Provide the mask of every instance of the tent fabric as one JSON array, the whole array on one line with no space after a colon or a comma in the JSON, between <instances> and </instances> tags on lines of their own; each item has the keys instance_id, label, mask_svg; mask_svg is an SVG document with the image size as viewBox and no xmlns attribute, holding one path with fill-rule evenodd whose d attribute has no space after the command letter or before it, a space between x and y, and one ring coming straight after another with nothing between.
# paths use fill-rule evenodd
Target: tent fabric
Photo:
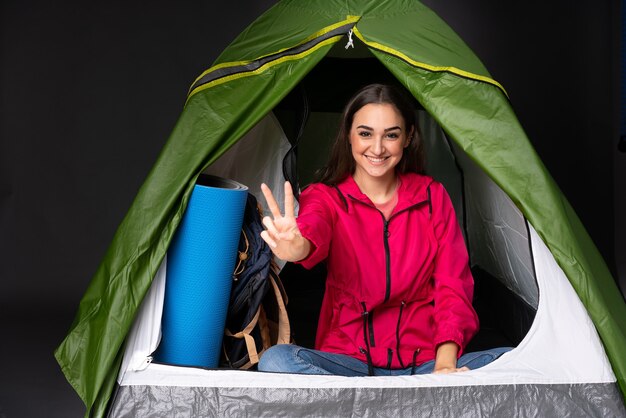
<instances>
[{"instance_id":1,"label":"tent fabric","mask_svg":"<svg viewBox=\"0 0 626 418\"><path fill-rule=\"evenodd\" d=\"M618 417L626 416L626 410L620 399L619 389L613 384L590 384L461 386L457 387L382 388L281 388L268 390L263 388L238 388L143 386L124 386L116 395L110 416L121 418L140 418L171 416L175 410L177 416L193 416L214 417L237 416L272 417L280 416L317 417L391 416L396 417L410 416L465 417L537 416L554 417L577 416Z\"/></svg>"},{"instance_id":2,"label":"tent fabric","mask_svg":"<svg viewBox=\"0 0 626 418\"><path fill-rule=\"evenodd\" d=\"M415 1L395 0L380 2L373 0L284 0L268 11L242 33L221 55L206 75L216 70L244 66L286 51L294 51L243 72L235 73L195 86L173 131L117 232L81 303L69 333L54 354L64 374L91 411L101 415L111 392L122 358L121 348L138 308L163 260L172 237L179 223L198 175L265 116L327 53L333 44L345 38L330 32L339 28L348 32L351 27L356 35L437 121L454 142L506 192L543 239L572 284L598 330L624 395L626 391L626 307L605 264L574 211L562 195L530 145L511 108L504 92L460 38L429 9ZM319 37L324 38L309 48L298 48Z\"/></svg>"},{"instance_id":3,"label":"tent fabric","mask_svg":"<svg viewBox=\"0 0 626 418\"><path fill-rule=\"evenodd\" d=\"M471 264L480 266L493 276L498 278L516 295L536 310L539 302L539 297L532 258L532 254L528 251L529 243L526 221L523 215L506 194L474 163L464 153L456 152L457 160L464 173L467 218L469 242L481 243L478 245L470 245Z\"/></svg>"}]
</instances>

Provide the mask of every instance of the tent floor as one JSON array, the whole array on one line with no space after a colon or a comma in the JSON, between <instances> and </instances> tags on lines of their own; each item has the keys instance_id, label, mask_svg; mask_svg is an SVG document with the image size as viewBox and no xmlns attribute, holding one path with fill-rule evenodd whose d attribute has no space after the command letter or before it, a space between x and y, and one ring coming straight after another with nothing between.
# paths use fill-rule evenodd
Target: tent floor
<instances>
[{"instance_id":1,"label":"tent floor","mask_svg":"<svg viewBox=\"0 0 626 418\"><path fill-rule=\"evenodd\" d=\"M473 269L475 281L475 289L474 306L479 316L481 324L480 330L467 347L467 351L478 351L494 347L515 346L523 339L531 325L534 318L535 311L505 287L497 280L481 269ZM319 265L309 271L298 265L288 263L283 269L280 275L288 296L288 309L293 337L296 344L306 347L314 347L316 329L324 290L325 266Z\"/></svg>"}]
</instances>

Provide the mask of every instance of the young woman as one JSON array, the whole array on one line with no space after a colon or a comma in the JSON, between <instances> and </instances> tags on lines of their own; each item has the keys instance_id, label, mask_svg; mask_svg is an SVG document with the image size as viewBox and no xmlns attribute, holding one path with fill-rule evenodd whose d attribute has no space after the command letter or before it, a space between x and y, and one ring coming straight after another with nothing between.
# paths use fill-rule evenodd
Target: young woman
<instances>
[{"instance_id":1,"label":"young woman","mask_svg":"<svg viewBox=\"0 0 626 418\"><path fill-rule=\"evenodd\" d=\"M262 189L272 214L263 220L266 229L261 235L277 257L310 268L322 261L326 261L328 273L314 350L293 345L275 345L263 355L258 369L264 371L353 376L425 373L452 373L480 367L496 358L506 349L464 354L463 349L478 330L478 318L472 306L473 284L466 247L449 197L441 184L423 174L423 147L419 135L414 108L401 92L390 86L370 85L356 93L346 106L328 165L322 170L319 182L305 189L301 195L299 217L294 217L294 197L289 183L285 183L285 213L281 214L271 191L263 184Z\"/></svg>"}]
</instances>

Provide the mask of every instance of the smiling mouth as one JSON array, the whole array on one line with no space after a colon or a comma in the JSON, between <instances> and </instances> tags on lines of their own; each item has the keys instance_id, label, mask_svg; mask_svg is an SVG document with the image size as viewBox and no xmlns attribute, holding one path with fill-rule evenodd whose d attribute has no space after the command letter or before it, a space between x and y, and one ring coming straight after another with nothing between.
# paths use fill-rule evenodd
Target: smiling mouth
<instances>
[{"instance_id":1,"label":"smiling mouth","mask_svg":"<svg viewBox=\"0 0 626 418\"><path fill-rule=\"evenodd\" d=\"M374 157L366 155L365 156L370 162L375 163L381 163L385 161L385 160L389 158L388 156L386 157Z\"/></svg>"}]
</instances>

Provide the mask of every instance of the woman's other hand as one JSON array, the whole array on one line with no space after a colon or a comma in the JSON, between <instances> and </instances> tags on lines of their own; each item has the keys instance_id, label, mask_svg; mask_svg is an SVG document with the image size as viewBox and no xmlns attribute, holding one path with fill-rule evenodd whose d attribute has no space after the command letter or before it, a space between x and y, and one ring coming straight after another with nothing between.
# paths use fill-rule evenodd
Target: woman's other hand
<instances>
[{"instance_id":1,"label":"woman's other hand","mask_svg":"<svg viewBox=\"0 0 626 418\"><path fill-rule=\"evenodd\" d=\"M447 374L461 372L469 371L470 369L469 368L464 366L464 367L459 368L453 367L444 367L437 369L436 369L432 372L435 374Z\"/></svg>"},{"instance_id":2,"label":"woman's other hand","mask_svg":"<svg viewBox=\"0 0 626 418\"><path fill-rule=\"evenodd\" d=\"M469 367L463 367L457 368L457 357L459 346L453 342L446 342L439 345L436 354L436 359L433 374L446 374L469 371Z\"/></svg>"},{"instance_id":3,"label":"woman's other hand","mask_svg":"<svg viewBox=\"0 0 626 418\"><path fill-rule=\"evenodd\" d=\"M308 255L311 248L310 242L302 236L296 222L294 204L294 198L293 191L289 182L285 182L284 189L285 196L284 205L285 212L283 216L280 212L280 209L271 191L267 185L262 184L261 189L271 212L272 216L265 216L262 222L266 229L261 234L262 239L267 243L274 254L279 258L283 260L292 262L302 260Z\"/></svg>"}]
</instances>

